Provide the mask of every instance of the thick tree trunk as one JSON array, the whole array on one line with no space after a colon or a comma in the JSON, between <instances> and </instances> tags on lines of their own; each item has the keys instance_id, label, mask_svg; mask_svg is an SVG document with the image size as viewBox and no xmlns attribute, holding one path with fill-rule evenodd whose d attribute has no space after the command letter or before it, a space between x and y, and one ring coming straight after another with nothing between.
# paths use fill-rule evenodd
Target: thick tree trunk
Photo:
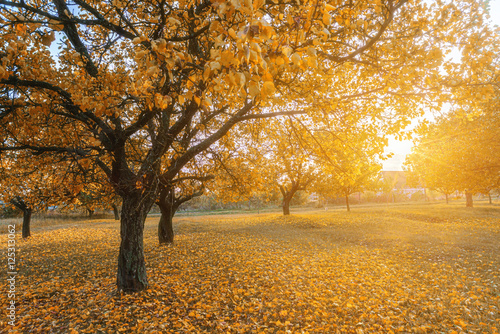
<instances>
[{"instance_id":1,"label":"thick tree trunk","mask_svg":"<svg viewBox=\"0 0 500 334\"><path fill-rule=\"evenodd\" d=\"M349 196L347 194L345 197L346 207L348 212L350 212L349 200Z\"/></svg>"},{"instance_id":2,"label":"thick tree trunk","mask_svg":"<svg viewBox=\"0 0 500 334\"><path fill-rule=\"evenodd\" d=\"M490 204L492 204L492 198L490 193L488 193L489 203Z\"/></svg>"},{"instance_id":3,"label":"thick tree trunk","mask_svg":"<svg viewBox=\"0 0 500 334\"><path fill-rule=\"evenodd\" d=\"M282 205L283 209L283 215L290 215L290 203L291 199L285 198L283 201Z\"/></svg>"},{"instance_id":4,"label":"thick tree trunk","mask_svg":"<svg viewBox=\"0 0 500 334\"><path fill-rule=\"evenodd\" d=\"M22 238L26 238L30 237L30 226L32 211L32 209L28 207L24 208L26 209L23 209L23 217L22 234Z\"/></svg>"},{"instance_id":5,"label":"thick tree trunk","mask_svg":"<svg viewBox=\"0 0 500 334\"><path fill-rule=\"evenodd\" d=\"M119 210L117 205L116 204L112 204L113 211L114 215L114 219L116 220L120 220Z\"/></svg>"},{"instance_id":6,"label":"thick tree trunk","mask_svg":"<svg viewBox=\"0 0 500 334\"><path fill-rule=\"evenodd\" d=\"M92 209L87 209L89 218L92 219L94 212L94 210Z\"/></svg>"},{"instance_id":7,"label":"thick tree trunk","mask_svg":"<svg viewBox=\"0 0 500 334\"><path fill-rule=\"evenodd\" d=\"M470 192L466 191L466 207L471 207L472 209L473 205L473 196L472 198L473 194Z\"/></svg>"},{"instance_id":8,"label":"thick tree trunk","mask_svg":"<svg viewBox=\"0 0 500 334\"><path fill-rule=\"evenodd\" d=\"M449 199L448 194L445 194L446 202L446 204L449 204Z\"/></svg>"},{"instance_id":9,"label":"thick tree trunk","mask_svg":"<svg viewBox=\"0 0 500 334\"><path fill-rule=\"evenodd\" d=\"M121 218L121 232L120 230L121 240L118 263L117 285L119 290L126 292L137 292L145 289L148 285L144 255L143 234L144 225L146 217L153 203L153 199L146 198L138 192L122 196L123 200Z\"/></svg>"}]
</instances>

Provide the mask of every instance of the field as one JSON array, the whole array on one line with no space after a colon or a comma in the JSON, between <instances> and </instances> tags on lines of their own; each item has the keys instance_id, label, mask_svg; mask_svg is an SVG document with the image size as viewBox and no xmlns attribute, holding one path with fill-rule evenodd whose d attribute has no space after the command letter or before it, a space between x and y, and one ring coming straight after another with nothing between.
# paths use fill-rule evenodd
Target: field
<instances>
[{"instance_id":1,"label":"field","mask_svg":"<svg viewBox=\"0 0 500 334\"><path fill-rule=\"evenodd\" d=\"M17 238L16 325L13 332L26 333L355 333L497 333L500 326L500 206L480 205L472 210L456 205L434 205L355 208L349 213L339 210L298 213L288 217L272 214L190 216L175 218L176 240L174 245L158 247L156 232L157 217L148 217L145 233L145 249L150 289L142 293L129 295L116 292L115 281L120 224L112 220L72 221L65 224L33 224L33 236L27 241ZM0 308L5 312L8 301L6 284L2 284ZM7 234L1 234L0 239L2 258L6 262ZM0 329L12 329L2 314Z\"/></svg>"}]
</instances>

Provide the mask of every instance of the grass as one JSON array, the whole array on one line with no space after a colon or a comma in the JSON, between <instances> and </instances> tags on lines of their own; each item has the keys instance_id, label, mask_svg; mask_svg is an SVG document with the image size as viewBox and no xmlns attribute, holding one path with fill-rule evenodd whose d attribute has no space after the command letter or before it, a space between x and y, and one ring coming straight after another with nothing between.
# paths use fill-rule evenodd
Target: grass
<instances>
[{"instance_id":1,"label":"grass","mask_svg":"<svg viewBox=\"0 0 500 334\"><path fill-rule=\"evenodd\" d=\"M119 241L119 224L111 219L83 221L34 227L32 238L25 240L17 239L17 319L15 331L22 333L159 333L377 333L497 333L500 326L500 207L481 204L471 210L455 204L447 205L427 205L358 207L349 213L340 210L310 211L286 217L275 214L255 214L184 216L175 219L176 241L174 245L158 247L156 232L157 217L148 217L145 230L145 251L150 289L138 294L125 295L115 292L116 263ZM0 250L5 254L7 235L0 235ZM5 311L8 301L4 286L0 307ZM4 321L0 329L8 327Z\"/></svg>"}]
</instances>

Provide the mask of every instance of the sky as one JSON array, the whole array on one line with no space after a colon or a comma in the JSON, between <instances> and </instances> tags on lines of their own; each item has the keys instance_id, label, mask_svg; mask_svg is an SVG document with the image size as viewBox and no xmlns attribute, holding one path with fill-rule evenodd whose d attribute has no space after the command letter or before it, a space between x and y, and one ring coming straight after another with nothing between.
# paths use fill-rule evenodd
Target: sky
<instances>
[{"instance_id":1,"label":"sky","mask_svg":"<svg viewBox=\"0 0 500 334\"><path fill-rule=\"evenodd\" d=\"M400 141L396 140L394 136L389 137L389 144L385 151L386 153L390 152L394 154L392 158L383 161L383 170L390 171L402 171L402 164L409 153L411 154L412 142L409 140ZM500 26L500 0L490 0L490 15L492 23ZM413 122L411 126L415 126L418 122Z\"/></svg>"}]
</instances>

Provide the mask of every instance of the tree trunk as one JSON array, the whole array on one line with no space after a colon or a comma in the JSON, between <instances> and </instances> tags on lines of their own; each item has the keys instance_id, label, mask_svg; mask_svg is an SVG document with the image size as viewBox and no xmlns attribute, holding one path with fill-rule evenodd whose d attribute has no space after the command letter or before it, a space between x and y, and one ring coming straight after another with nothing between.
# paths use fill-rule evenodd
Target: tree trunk
<instances>
[{"instance_id":1,"label":"tree trunk","mask_svg":"<svg viewBox=\"0 0 500 334\"><path fill-rule=\"evenodd\" d=\"M291 198L287 198L283 199L282 208L283 206L283 215L290 215L290 204Z\"/></svg>"},{"instance_id":2,"label":"tree trunk","mask_svg":"<svg viewBox=\"0 0 500 334\"><path fill-rule=\"evenodd\" d=\"M345 197L347 211L350 212L349 200L349 196L347 194Z\"/></svg>"},{"instance_id":3,"label":"tree trunk","mask_svg":"<svg viewBox=\"0 0 500 334\"><path fill-rule=\"evenodd\" d=\"M161 215L158 225L158 232L159 244L172 244L174 241L173 223L172 220L175 213L179 205L175 202L175 192L174 188L170 186L162 189L159 200L156 204L160 207Z\"/></svg>"},{"instance_id":4,"label":"tree trunk","mask_svg":"<svg viewBox=\"0 0 500 334\"><path fill-rule=\"evenodd\" d=\"M22 234L22 238L27 238L31 235L30 230L30 225L32 212L32 208L20 197L16 197L11 200L11 204L12 204L19 209L23 211L23 217Z\"/></svg>"},{"instance_id":5,"label":"tree trunk","mask_svg":"<svg viewBox=\"0 0 500 334\"><path fill-rule=\"evenodd\" d=\"M25 207L27 208L23 209L23 217L22 234L22 238L26 238L30 237L30 224L31 220L32 210L30 207Z\"/></svg>"},{"instance_id":6,"label":"tree trunk","mask_svg":"<svg viewBox=\"0 0 500 334\"><path fill-rule=\"evenodd\" d=\"M490 193L488 193L489 203L490 204L492 204L492 198Z\"/></svg>"},{"instance_id":7,"label":"tree trunk","mask_svg":"<svg viewBox=\"0 0 500 334\"><path fill-rule=\"evenodd\" d=\"M160 219L158 226L158 231L159 243L162 244L172 244L174 241L173 221L173 213L169 210L162 210L161 216Z\"/></svg>"},{"instance_id":8,"label":"tree trunk","mask_svg":"<svg viewBox=\"0 0 500 334\"><path fill-rule=\"evenodd\" d=\"M473 196L472 198L473 194L471 192L467 191L466 192L466 207L471 207L472 209L473 205Z\"/></svg>"},{"instance_id":9,"label":"tree trunk","mask_svg":"<svg viewBox=\"0 0 500 334\"><path fill-rule=\"evenodd\" d=\"M144 255L143 234L144 225L146 217L154 201L152 198L146 198L139 192L133 192L133 193L122 196L123 200L120 227L121 241L118 260L118 266L117 283L118 289L127 292L137 292L145 289L148 285Z\"/></svg>"},{"instance_id":10,"label":"tree trunk","mask_svg":"<svg viewBox=\"0 0 500 334\"><path fill-rule=\"evenodd\" d=\"M92 219L94 212L94 210L92 209L87 209L89 218Z\"/></svg>"},{"instance_id":11,"label":"tree trunk","mask_svg":"<svg viewBox=\"0 0 500 334\"><path fill-rule=\"evenodd\" d=\"M117 205L116 204L112 204L113 211L114 215L114 219L116 220L120 220L119 210Z\"/></svg>"},{"instance_id":12,"label":"tree trunk","mask_svg":"<svg viewBox=\"0 0 500 334\"><path fill-rule=\"evenodd\" d=\"M445 194L446 202L446 204L449 204L449 199L448 194Z\"/></svg>"}]
</instances>

